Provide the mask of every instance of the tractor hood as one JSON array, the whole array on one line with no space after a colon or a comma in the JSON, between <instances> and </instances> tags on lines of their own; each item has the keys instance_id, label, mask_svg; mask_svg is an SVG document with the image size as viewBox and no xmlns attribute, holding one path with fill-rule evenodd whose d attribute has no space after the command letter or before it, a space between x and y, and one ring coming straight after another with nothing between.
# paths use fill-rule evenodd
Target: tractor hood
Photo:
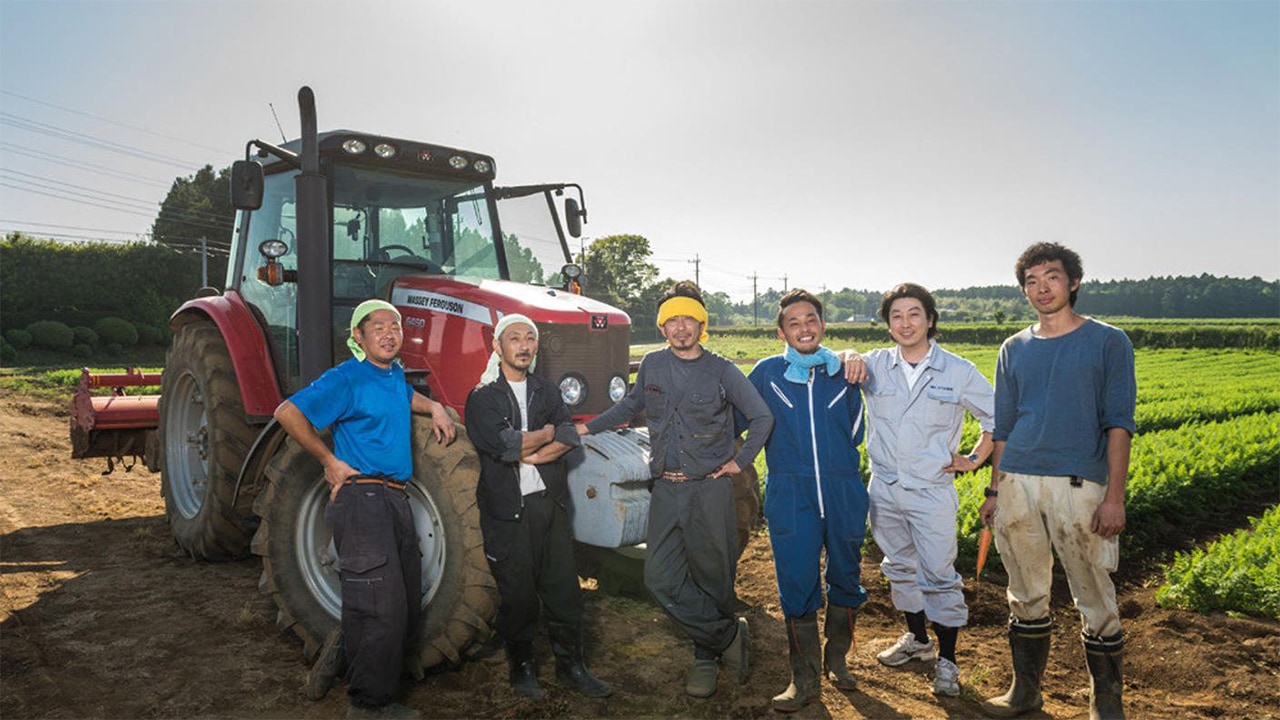
<instances>
[{"instance_id":1,"label":"tractor hood","mask_svg":"<svg viewBox=\"0 0 1280 720\"><path fill-rule=\"evenodd\" d=\"M626 313L599 301L552 287L531 285L507 281L476 278L408 275L398 278L392 287L391 303L412 314L416 310L457 316L492 327L504 314L521 313L540 323L592 325L596 329L631 324Z\"/></svg>"}]
</instances>

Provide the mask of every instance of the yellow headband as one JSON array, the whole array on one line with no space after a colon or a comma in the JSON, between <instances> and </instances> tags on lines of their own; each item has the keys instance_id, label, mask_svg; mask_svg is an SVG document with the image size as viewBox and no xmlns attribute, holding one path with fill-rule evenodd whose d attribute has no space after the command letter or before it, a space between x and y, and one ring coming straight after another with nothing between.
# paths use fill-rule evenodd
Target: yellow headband
<instances>
[{"instance_id":1,"label":"yellow headband","mask_svg":"<svg viewBox=\"0 0 1280 720\"><path fill-rule=\"evenodd\" d=\"M660 328L671 318L681 316L691 317L701 323L703 327L699 342L706 342L708 338L706 327L708 320L708 314L704 305L693 298L682 296L675 296L662 303L659 308L657 320L657 324Z\"/></svg>"}]
</instances>

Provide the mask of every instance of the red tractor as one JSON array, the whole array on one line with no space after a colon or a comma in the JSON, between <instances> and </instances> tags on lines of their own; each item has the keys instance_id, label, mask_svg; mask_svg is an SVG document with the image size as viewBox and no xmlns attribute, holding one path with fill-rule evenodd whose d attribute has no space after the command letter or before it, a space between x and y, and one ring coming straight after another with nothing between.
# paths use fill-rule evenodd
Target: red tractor
<instances>
[{"instance_id":1,"label":"red tractor","mask_svg":"<svg viewBox=\"0 0 1280 720\"><path fill-rule=\"evenodd\" d=\"M148 468L160 471L167 516L177 543L195 558L219 561L255 553L263 558L262 588L277 602L279 624L297 631L310 658L340 614L336 552L322 519L327 495L321 467L276 425L271 414L281 401L347 356L346 331L354 306L371 296L389 299L402 313L405 338L401 358L411 385L460 414L488 359L494 325L505 313L520 312L537 322L541 338L537 372L555 381L575 418L593 417L626 394L629 375L629 316L578 293L580 269L572 263L565 234L577 237L586 213L577 184L496 187L494 159L474 152L344 130L317 133L313 93L305 87L299 91L302 138L279 147L254 139L232 170L232 200L239 213L224 292L206 289L178 309L169 321L174 333L157 398L90 397L90 385L154 383L154 376L133 375L97 379L87 373L72 408L73 453L76 457L142 455ZM482 549L475 496L479 460L463 429L450 447L436 443L425 420L414 418L415 478L409 489L423 553L426 618L420 645L423 666L460 661L472 645L488 636L498 597ZM569 459L575 538L604 549L631 546L644 541L649 492L647 433L641 428L587 437L584 450ZM739 479L743 533L756 515L755 473L749 470Z\"/></svg>"}]
</instances>

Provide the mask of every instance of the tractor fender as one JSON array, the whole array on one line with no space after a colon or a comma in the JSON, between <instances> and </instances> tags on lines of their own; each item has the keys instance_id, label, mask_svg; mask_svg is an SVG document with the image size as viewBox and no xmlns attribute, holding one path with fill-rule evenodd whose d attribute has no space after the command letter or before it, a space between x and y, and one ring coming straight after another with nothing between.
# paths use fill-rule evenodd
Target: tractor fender
<instances>
[{"instance_id":1,"label":"tractor fender","mask_svg":"<svg viewBox=\"0 0 1280 720\"><path fill-rule=\"evenodd\" d=\"M256 319L238 292L230 289L222 294L194 298L181 305L170 318L169 324L172 331L191 322L207 319L215 323L225 342L230 355L246 416L252 421L260 422L270 417L283 399L276 377L265 337Z\"/></svg>"},{"instance_id":2,"label":"tractor fender","mask_svg":"<svg viewBox=\"0 0 1280 720\"><path fill-rule=\"evenodd\" d=\"M255 498L263 488L267 480L265 470L274 456L287 439L287 433L273 416L260 431L249 451L237 476L232 498L238 498L245 491Z\"/></svg>"}]
</instances>

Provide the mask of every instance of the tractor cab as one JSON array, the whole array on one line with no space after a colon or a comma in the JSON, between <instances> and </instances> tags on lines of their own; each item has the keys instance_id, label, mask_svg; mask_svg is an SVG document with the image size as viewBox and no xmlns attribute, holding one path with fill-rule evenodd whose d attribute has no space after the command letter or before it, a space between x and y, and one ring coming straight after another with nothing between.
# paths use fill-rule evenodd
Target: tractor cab
<instances>
[{"instance_id":1,"label":"tractor cab","mask_svg":"<svg viewBox=\"0 0 1280 720\"><path fill-rule=\"evenodd\" d=\"M345 341L353 307L371 297L390 299L392 282L408 275L511 281L568 290L577 281L577 266L571 264L564 228L577 235L586 212L580 208L581 189L572 184L494 188L494 161L488 156L427 144L340 130L317 135L319 176L326 201L303 204L324 209L323 233L299 233L299 222L299 178L305 174L298 155L299 141L276 147L257 140L250 144L267 163L252 159L235 163L233 170L233 202L241 214L225 287L239 293L265 330L283 395L287 396L307 382L300 359L306 328L299 325L313 308L299 307L298 289L305 284L327 288L312 297L329 297L329 314L324 323L328 341L323 364L326 368L348 357ZM325 255L324 275L299 281L299 256ZM568 188L576 189L578 198L565 197L563 222L555 198ZM501 201L509 229L500 225L497 205Z\"/></svg>"}]
</instances>

